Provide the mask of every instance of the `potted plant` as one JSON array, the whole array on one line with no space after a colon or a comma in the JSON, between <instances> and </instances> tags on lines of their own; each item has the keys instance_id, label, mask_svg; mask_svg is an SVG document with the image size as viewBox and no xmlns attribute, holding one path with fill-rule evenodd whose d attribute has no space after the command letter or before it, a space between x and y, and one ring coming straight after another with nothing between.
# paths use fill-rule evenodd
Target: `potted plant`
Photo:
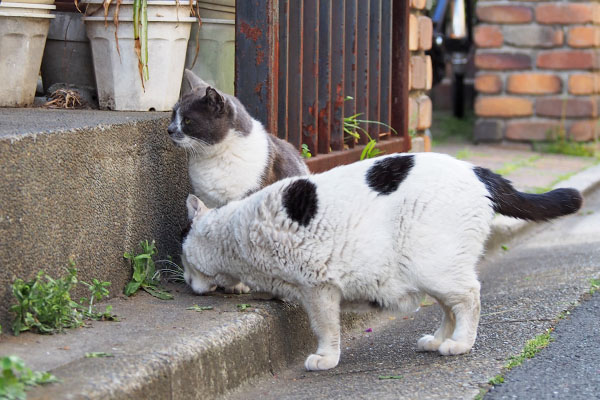
<instances>
[{"instance_id":1,"label":"potted plant","mask_svg":"<svg viewBox=\"0 0 600 400\"><path fill-rule=\"evenodd\" d=\"M112 2L108 0L87 0L83 3L86 7L84 19L87 35L91 43L99 104L102 109L141 111L169 111L177 101L184 68L185 57L191 26L197 19L192 17L194 6L191 0L168 1L154 0L123 0L119 2Z\"/></svg>"},{"instance_id":2,"label":"potted plant","mask_svg":"<svg viewBox=\"0 0 600 400\"><path fill-rule=\"evenodd\" d=\"M56 17L51 21L41 66L41 73L44 90L47 94L52 90L62 87L78 90L80 92L85 92L86 96L95 103L96 95L96 87L90 43L87 37L82 13L78 11L73 0L56 0Z\"/></svg>"},{"instance_id":3,"label":"potted plant","mask_svg":"<svg viewBox=\"0 0 600 400\"><path fill-rule=\"evenodd\" d=\"M49 13L55 8L53 0L17 0L13 2L0 2L0 48L3 60L0 64L0 106L19 107L33 104L41 62L49 27L50 21L55 16Z\"/></svg>"},{"instance_id":4,"label":"potted plant","mask_svg":"<svg viewBox=\"0 0 600 400\"><path fill-rule=\"evenodd\" d=\"M203 1L199 0L197 5L202 21L201 25L194 24L191 31L186 58L185 67L191 70L209 84L229 94L234 94L235 63L235 0L219 0ZM182 92L187 90L186 83L182 83Z\"/></svg>"}]
</instances>

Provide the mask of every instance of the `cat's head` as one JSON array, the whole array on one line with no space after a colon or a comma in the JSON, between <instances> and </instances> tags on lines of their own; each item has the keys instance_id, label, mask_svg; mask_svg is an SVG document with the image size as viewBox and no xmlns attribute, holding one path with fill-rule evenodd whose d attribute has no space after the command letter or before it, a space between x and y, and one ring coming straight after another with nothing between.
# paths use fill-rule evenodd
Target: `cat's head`
<instances>
[{"instance_id":1,"label":"cat's head","mask_svg":"<svg viewBox=\"0 0 600 400\"><path fill-rule=\"evenodd\" d=\"M191 147L196 144L199 146L209 146L223 141L230 129L234 128L232 121L232 113L231 105L227 103L224 97L215 89L209 86L202 95L197 91L193 91L185 95L175 106L173 110L171 122L168 127L168 132L172 140L178 145L182 147Z\"/></svg>"},{"instance_id":2,"label":"cat's head","mask_svg":"<svg viewBox=\"0 0 600 400\"><path fill-rule=\"evenodd\" d=\"M212 291L216 288L217 280L216 278L217 272L211 264L211 258L209 252L212 250L207 236L200 232L197 226L202 223L201 220L210 211L197 196L190 194L186 201L188 216L191 226L186 236L183 241L183 249L181 258L184 269L184 281L191 287L195 293L202 294Z\"/></svg>"},{"instance_id":3,"label":"cat's head","mask_svg":"<svg viewBox=\"0 0 600 400\"><path fill-rule=\"evenodd\" d=\"M184 78L192 89L185 93L173 109L171 122L168 127L168 133L175 144L181 147L191 149L191 153L195 154L207 151L209 147L223 141L228 135L233 133L245 135L249 133L252 128L252 122L250 117L236 98L225 94L210 86L190 71L186 69Z\"/></svg>"}]
</instances>

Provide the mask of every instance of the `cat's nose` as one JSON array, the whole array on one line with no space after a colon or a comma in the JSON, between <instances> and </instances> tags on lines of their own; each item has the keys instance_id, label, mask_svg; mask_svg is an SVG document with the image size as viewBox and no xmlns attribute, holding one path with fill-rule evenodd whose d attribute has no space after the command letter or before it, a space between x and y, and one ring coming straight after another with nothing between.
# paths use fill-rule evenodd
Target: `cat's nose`
<instances>
[{"instance_id":1,"label":"cat's nose","mask_svg":"<svg viewBox=\"0 0 600 400\"><path fill-rule=\"evenodd\" d=\"M170 124L167 129L169 135L171 135L175 133L176 131L176 126L174 124Z\"/></svg>"}]
</instances>

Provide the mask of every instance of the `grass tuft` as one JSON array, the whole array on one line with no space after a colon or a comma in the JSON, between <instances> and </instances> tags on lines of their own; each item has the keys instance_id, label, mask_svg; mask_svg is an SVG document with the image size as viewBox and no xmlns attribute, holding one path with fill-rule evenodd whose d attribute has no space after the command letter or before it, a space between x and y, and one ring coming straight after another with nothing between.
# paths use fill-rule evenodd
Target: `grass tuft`
<instances>
[{"instance_id":1,"label":"grass tuft","mask_svg":"<svg viewBox=\"0 0 600 400\"><path fill-rule=\"evenodd\" d=\"M33 371L27 367L22 359L16 356L5 356L0 358L0 399L7 400L22 400L26 399L26 391L30 387L56 382L59 380L53 375L47 372Z\"/></svg>"},{"instance_id":2,"label":"grass tuft","mask_svg":"<svg viewBox=\"0 0 600 400\"><path fill-rule=\"evenodd\" d=\"M65 329L75 328L83 325L86 319L101 320L116 320L116 316L111 314L112 306L107 306L105 312L96 312L93 304L95 300L100 300L109 295L108 288L111 282L104 282L94 279L89 283L77 279L77 270L71 260L67 275L61 278L53 279L43 271L39 271L35 278L28 282L18 278L12 285L12 292L17 301L9 310L15 314L12 328L15 336L24 331L32 331L44 334L51 334L61 332ZM79 283L87 286L90 292L90 298L81 298L79 303L71 299L70 291Z\"/></svg>"}]
</instances>

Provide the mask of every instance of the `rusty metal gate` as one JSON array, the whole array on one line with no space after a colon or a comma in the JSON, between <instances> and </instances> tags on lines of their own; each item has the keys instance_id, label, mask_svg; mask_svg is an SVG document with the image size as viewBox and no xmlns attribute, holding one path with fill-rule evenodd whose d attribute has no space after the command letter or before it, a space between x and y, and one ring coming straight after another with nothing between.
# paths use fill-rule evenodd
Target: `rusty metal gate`
<instances>
[{"instance_id":1,"label":"rusty metal gate","mask_svg":"<svg viewBox=\"0 0 600 400\"><path fill-rule=\"evenodd\" d=\"M325 170L337 165L356 161L369 138L377 140L379 148L387 152L406 151L411 147L408 132L408 32L409 0L238 0L236 6L236 94L254 117L260 120L270 132L288 141L298 148L305 143L314 157L307 161L314 172ZM360 137L355 147L355 139L344 133L343 118L359 114L359 119L380 122L384 124L361 123L367 134L359 130ZM399 135L394 135L386 125L395 129Z\"/></svg>"}]
</instances>

